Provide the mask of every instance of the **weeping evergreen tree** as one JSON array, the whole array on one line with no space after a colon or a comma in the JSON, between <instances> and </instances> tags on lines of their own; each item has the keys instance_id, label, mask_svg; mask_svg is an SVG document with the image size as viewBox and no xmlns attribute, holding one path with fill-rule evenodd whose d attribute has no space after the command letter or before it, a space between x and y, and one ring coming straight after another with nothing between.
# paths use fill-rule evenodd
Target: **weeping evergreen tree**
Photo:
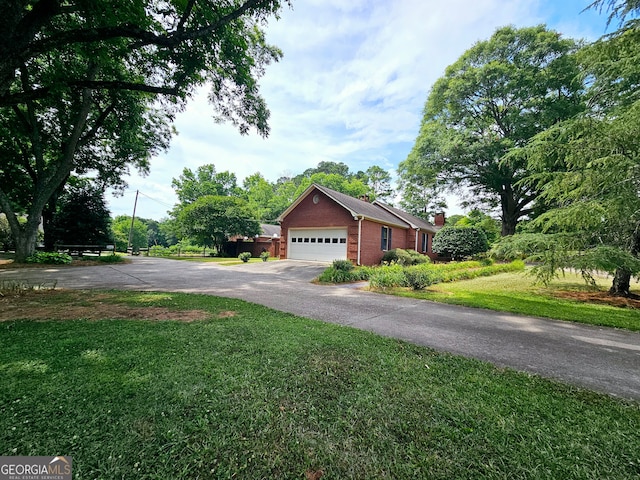
<instances>
[{"instance_id":1,"label":"weeping evergreen tree","mask_svg":"<svg viewBox=\"0 0 640 480\"><path fill-rule=\"evenodd\" d=\"M587 278L595 271L606 271L615 276L610 291L612 295L629 296L631 277L640 273L640 23L637 19L629 19L615 32L582 49L578 56L589 86L587 96L589 108L582 114L556 125L536 136L529 146L512 157L521 160L526 157L531 175L523 182L538 189L541 197L552 208L533 221L533 227L543 234L554 236L554 248L564 250L563 255L557 256L553 268L571 267L580 269ZM622 19L640 13L640 2L603 1L594 2L593 7L608 8L613 16L618 15Z\"/></svg>"}]
</instances>

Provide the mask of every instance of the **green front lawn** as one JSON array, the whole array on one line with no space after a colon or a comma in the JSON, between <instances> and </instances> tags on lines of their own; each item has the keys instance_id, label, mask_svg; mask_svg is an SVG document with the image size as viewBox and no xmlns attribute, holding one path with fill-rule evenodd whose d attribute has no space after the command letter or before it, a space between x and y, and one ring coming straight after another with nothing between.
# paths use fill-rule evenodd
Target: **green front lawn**
<instances>
[{"instance_id":1,"label":"green front lawn","mask_svg":"<svg viewBox=\"0 0 640 480\"><path fill-rule=\"evenodd\" d=\"M0 299L1 312L16 311L27 320L5 320L0 326L0 455L72 455L75 479L318 478L322 470L322 479L371 478L406 479L548 478L553 479L626 479L640 476L640 406L603 395L583 391L542 379L340 326L304 319L236 300L197 295L123 292L28 292L21 296L7 295Z\"/></svg>"},{"instance_id":2,"label":"green front lawn","mask_svg":"<svg viewBox=\"0 0 640 480\"><path fill-rule=\"evenodd\" d=\"M494 276L434 285L422 291L414 291L406 289L387 289L387 293L440 302L550 318L640 331L640 311L632 306L622 307L583 301L579 294L592 292L593 288L586 286L580 275L568 273L552 282L548 287L533 284L533 277L516 272L499 274ZM606 291L612 281L608 278L602 277L597 279L601 291ZM635 293L640 293L640 289L637 283L633 286ZM569 298L557 296L566 294Z\"/></svg>"}]
</instances>

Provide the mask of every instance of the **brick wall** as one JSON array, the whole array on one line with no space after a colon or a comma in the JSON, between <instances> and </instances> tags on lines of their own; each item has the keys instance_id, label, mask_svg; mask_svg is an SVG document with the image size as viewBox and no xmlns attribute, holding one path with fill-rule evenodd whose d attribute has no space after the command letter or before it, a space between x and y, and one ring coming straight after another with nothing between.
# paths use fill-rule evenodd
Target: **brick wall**
<instances>
[{"instance_id":1,"label":"brick wall","mask_svg":"<svg viewBox=\"0 0 640 480\"><path fill-rule=\"evenodd\" d=\"M280 258L288 258L287 246L288 244L288 228L302 228L347 227L349 236L348 243L348 258L351 259L351 252L352 246L351 239L353 226L355 225L355 233L357 236L357 223L349 213L342 207L329 198L320 191L314 190L297 205L282 221L281 226ZM318 195L318 203L313 203L313 196Z\"/></svg>"}]
</instances>

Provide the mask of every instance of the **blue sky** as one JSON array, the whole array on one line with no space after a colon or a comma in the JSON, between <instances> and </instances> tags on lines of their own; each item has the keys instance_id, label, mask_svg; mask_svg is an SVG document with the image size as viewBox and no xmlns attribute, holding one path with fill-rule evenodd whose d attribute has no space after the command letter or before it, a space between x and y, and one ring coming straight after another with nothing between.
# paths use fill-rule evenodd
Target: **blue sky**
<instances>
[{"instance_id":1,"label":"blue sky","mask_svg":"<svg viewBox=\"0 0 640 480\"><path fill-rule=\"evenodd\" d=\"M214 123L204 88L176 119L175 126L179 133L173 140L169 150L152 159L150 175L142 177L133 172L127 180L129 187L122 197L107 196L112 215L132 214L136 189L140 191L136 216L161 220L177 200L170 183L186 167L194 170L201 165L213 163L217 170L235 172L239 185L246 176L260 171L271 182L284 175L295 175L323 161L345 162L352 171L364 170L373 165L381 166L394 176L398 163L406 158L418 133L422 109L431 86L458 57L476 42L489 38L497 28L505 25L526 26L544 24L568 37L593 40L605 33L606 17L595 11L580 12L593 0L396 0L293 0L293 8L284 10L279 21L272 21L267 28L267 39L285 53L281 61L268 67L261 81L261 91L271 111L271 134L266 140L255 133L243 137L230 125ZM447 214L462 213L454 197L450 197Z\"/></svg>"}]
</instances>

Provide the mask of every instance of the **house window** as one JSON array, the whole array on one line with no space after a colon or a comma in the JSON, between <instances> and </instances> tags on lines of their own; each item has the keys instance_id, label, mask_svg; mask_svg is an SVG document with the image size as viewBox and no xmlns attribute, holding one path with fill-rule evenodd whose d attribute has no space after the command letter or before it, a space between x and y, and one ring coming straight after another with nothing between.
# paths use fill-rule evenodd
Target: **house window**
<instances>
[{"instance_id":1,"label":"house window","mask_svg":"<svg viewBox=\"0 0 640 480\"><path fill-rule=\"evenodd\" d=\"M309 240L311 240L311 243L316 243L316 239L317 238L313 237Z\"/></svg>"},{"instance_id":2,"label":"house window","mask_svg":"<svg viewBox=\"0 0 640 480\"><path fill-rule=\"evenodd\" d=\"M388 227L384 226L383 225L381 232L381 248L383 251L391 249L392 241L392 229Z\"/></svg>"},{"instance_id":3,"label":"house window","mask_svg":"<svg viewBox=\"0 0 640 480\"><path fill-rule=\"evenodd\" d=\"M338 243L338 238L334 237L333 239L332 237L332 243Z\"/></svg>"},{"instance_id":4,"label":"house window","mask_svg":"<svg viewBox=\"0 0 640 480\"><path fill-rule=\"evenodd\" d=\"M296 243L297 242L297 238L295 237L292 238L292 243Z\"/></svg>"},{"instance_id":5,"label":"house window","mask_svg":"<svg viewBox=\"0 0 640 480\"><path fill-rule=\"evenodd\" d=\"M426 233L422 233L422 252L427 252L428 250L428 236Z\"/></svg>"},{"instance_id":6,"label":"house window","mask_svg":"<svg viewBox=\"0 0 640 480\"><path fill-rule=\"evenodd\" d=\"M340 244L346 244L346 238L340 238Z\"/></svg>"}]
</instances>

